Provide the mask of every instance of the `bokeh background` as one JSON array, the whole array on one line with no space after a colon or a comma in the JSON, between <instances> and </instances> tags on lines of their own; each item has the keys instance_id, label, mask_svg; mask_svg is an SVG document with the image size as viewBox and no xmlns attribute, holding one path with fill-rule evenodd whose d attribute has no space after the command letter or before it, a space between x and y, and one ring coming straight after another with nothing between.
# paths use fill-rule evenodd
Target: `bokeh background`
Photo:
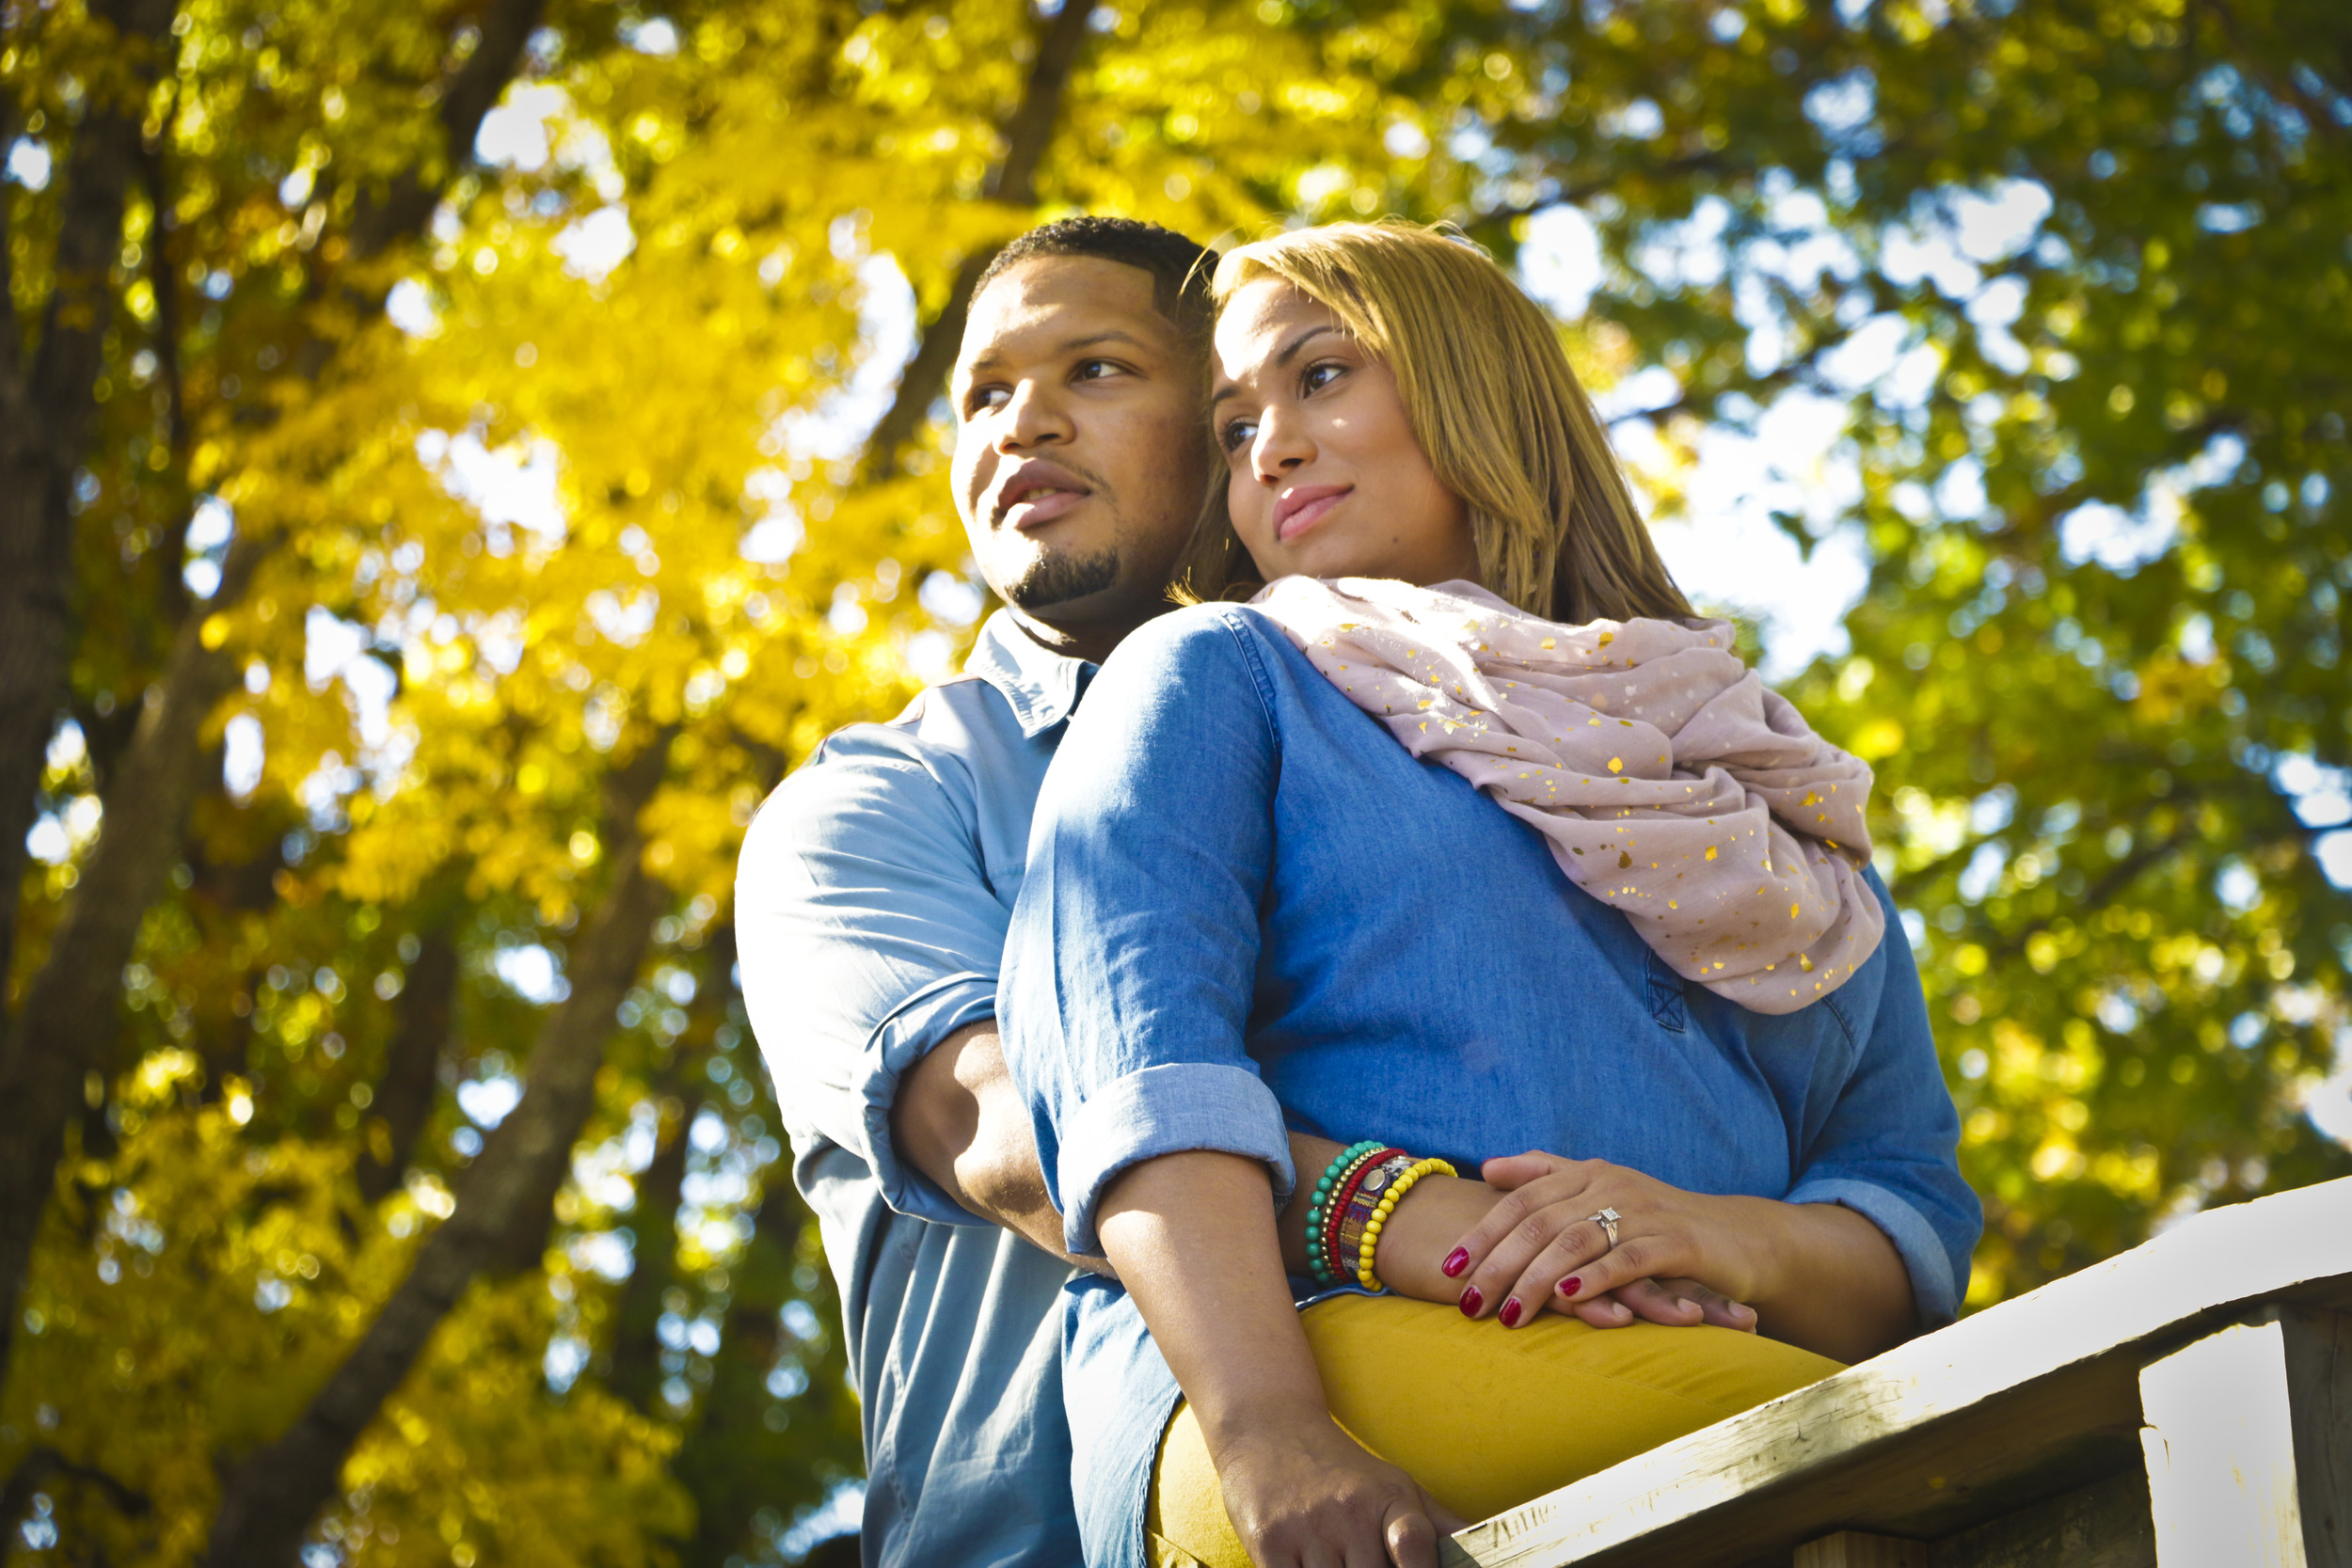
<instances>
[{"instance_id":1,"label":"bokeh background","mask_svg":"<svg viewBox=\"0 0 2352 1568\"><path fill-rule=\"evenodd\" d=\"M1545 300L1635 465L1669 561L1825 732L1878 766L1880 842L1925 978L1988 1226L1968 1303L1980 1307L2130 1245L2188 1212L2352 1171L2352 784L2344 602L2352 589L2352 13L2337 0L0 0L7 335L0 339L0 858L7 1019L0 1047L0 1551L11 1564L754 1564L793 1560L855 1519L859 1456L831 1288L739 1002L728 895L739 835L765 791L833 726L886 714L956 659L986 604L945 491L941 384L976 270L1008 235L1073 209L1132 214L1210 238L1383 212L1456 221Z\"/></svg>"}]
</instances>

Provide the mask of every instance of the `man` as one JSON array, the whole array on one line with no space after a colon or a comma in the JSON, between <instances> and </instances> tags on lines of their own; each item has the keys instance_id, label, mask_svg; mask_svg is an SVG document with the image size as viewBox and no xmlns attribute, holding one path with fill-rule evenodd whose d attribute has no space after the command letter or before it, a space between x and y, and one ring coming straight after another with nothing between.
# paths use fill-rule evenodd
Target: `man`
<instances>
[{"instance_id":1,"label":"man","mask_svg":"<svg viewBox=\"0 0 2352 1568\"><path fill-rule=\"evenodd\" d=\"M977 286L950 391L958 421L955 496L983 577L1007 605L984 626L962 675L930 689L889 725L856 725L832 737L771 797L747 836L739 870L737 914L746 1003L794 1143L794 1180L817 1214L842 1300L850 1366L861 1398L868 1470L863 1547L868 1565L1054 1565L1079 1560L1060 1385L1061 1221L1046 1198L1027 1115L1005 1076L993 1019L999 953L1023 873L1030 814L1048 761L1095 665L1128 631L1168 607L1165 588L1190 536L1209 470L1202 420L1209 329L1205 252L1171 231L1122 220L1075 217L1029 232L1000 252Z\"/></svg>"}]
</instances>

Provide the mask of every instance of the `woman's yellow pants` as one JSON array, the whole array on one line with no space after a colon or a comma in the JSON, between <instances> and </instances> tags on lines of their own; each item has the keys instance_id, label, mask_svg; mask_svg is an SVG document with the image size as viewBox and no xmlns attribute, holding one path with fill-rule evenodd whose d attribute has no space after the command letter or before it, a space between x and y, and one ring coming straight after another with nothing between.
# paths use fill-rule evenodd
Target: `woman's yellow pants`
<instances>
[{"instance_id":1,"label":"woman's yellow pants","mask_svg":"<svg viewBox=\"0 0 2352 1568\"><path fill-rule=\"evenodd\" d=\"M1644 1323L1604 1331L1550 1312L1517 1331L1466 1319L1454 1307L1394 1297L1343 1296L1311 1306L1301 1314L1334 1418L1366 1449L1412 1475L1439 1504L1470 1522L1486 1518L1625 1459L1830 1375L1840 1364L1777 1341L1715 1327L1676 1328ZM1228 1517L1202 1436L1188 1406L1181 1406L1163 1438L1147 1518L1155 1568L1251 1568Z\"/></svg>"}]
</instances>

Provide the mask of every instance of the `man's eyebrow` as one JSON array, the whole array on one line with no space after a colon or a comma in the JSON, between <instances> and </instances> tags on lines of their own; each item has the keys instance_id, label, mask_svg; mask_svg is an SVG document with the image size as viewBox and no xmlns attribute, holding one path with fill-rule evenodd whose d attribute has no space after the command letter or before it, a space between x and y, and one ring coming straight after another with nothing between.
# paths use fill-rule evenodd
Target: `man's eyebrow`
<instances>
[{"instance_id":1,"label":"man's eyebrow","mask_svg":"<svg viewBox=\"0 0 2352 1568\"><path fill-rule=\"evenodd\" d=\"M1122 329L1112 328L1066 341L1061 346L1061 352L1070 353L1112 342L1119 342L1148 350L1153 349L1153 345L1142 339Z\"/></svg>"},{"instance_id":2,"label":"man's eyebrow","mask_svg":"<svg viewBox=\"0 0 2352 1568\"><path fill-rule=\"evenodd\" d=\"M1115 343L1124 344L1149 352L1157 352L1155 345L1133 333L1118 328L1108 328L1064 341L1057 345L1056 353L1065 355L1078 353L1087 349ZM1009 356L999 344L991 343L957 368L963 373L969 374L1004 362Z\"/></svg>"},{"instance_id":3,"label":"man's eyebrow","mask_svg":"<svg viewBox=\"0 0 2352 1568\"><path fill-rule=\"evenodd\" d=\"M1314 339L1321 334L1340 332L1340 327L1326 324L1310 327L1296 336L1273 357L1272 366L1279 369L1287 365ZM1238 394L1238 385L1227 384L1216 389L1211 400L1211 407Z\"/></svg>"}]
</instances>

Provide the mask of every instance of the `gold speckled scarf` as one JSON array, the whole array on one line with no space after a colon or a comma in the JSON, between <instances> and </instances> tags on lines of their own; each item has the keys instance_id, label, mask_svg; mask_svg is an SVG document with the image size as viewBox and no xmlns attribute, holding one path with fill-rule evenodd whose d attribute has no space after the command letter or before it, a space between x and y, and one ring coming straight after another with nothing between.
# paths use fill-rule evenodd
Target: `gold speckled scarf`
<instances>
[{"instance_id":1,"label":"gold speckled scarf","mask_svg":"<svg viewBox=\"0 0 2352 1568\"><path fill-rule=\"evenodd\" d=\"M1357 705L1381 721L1415 756L1450 768L1544 836L1566 875L1583 891L1625 912L1639 934L1680 974L1741 1006L1769 1015L1793 1012L1843 984L1883 937L1883 911L1859 872L1871 853L1865 812L1873 779L1868 766L1822 739L1733 652L1729 623L1649 620L1570 626L1537 619L1467 581L1424 588L1382 578L1279 578L1252 600Z\"/></svg>"}]
</instances>

